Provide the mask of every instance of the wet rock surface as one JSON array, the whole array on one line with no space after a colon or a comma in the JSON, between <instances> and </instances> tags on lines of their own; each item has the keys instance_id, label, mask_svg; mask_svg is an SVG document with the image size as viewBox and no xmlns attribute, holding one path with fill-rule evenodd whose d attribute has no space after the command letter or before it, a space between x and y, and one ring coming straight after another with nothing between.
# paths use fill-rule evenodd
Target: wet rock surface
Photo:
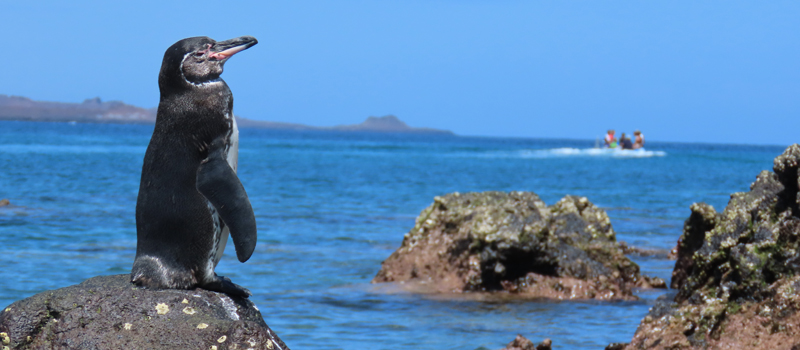
<instances>
[{"instance_id":1,"label":"wet rock surface","mask_svg":"<svg viewBox=\"0 0 800 350\"><path fill-rule=\"evenodd\" d=\"M420 214L413 229L405 235L402 246L385 261L372 283L391 282L427 283L433 291L441 293L484 292L502 291L526 297L567 299L633 300L632 287L665 287L665 281L640 275L638 266L625 256L618 242L607 214L584 197L567 196L549 207L535 194L530 192L484 192L480 193L450 194L435 198L433 203Z\"/></svg>"},{"instance_id":2,"label":"wet rock surface","mask_svg":"<svg viewBox=\"0 0 800 350\"><path fill-rule=\"evenodd\" d=\"M0 342L9 349L240 349L269 349L284 350L289 349L267 325L255 305L247 299L228 296L224 294L202 290L148 290L135 287L129 283L129 275L119 275L94 277L80 284L46 292L15 302L0 312Z\"/></svg>"},{"instance_id":3,"label":"wet rock surface","mask_svg":"<svg viewBox=\"0 0 800 350\"><path fill-rule=\"evenodd\" d=\"M632 341L625 349L715 349L719 348L800 349L800 237L800 202L798 168L800 161L800 146L794 144L774 160L773 172L764 171L758 175L749 192L734 193L723 213L717 214L712 207L701 203L694 204L678 248L678 257L671 285L678 290L674 298L660 301L642 321Z\"/></svg>"}]
</instances>

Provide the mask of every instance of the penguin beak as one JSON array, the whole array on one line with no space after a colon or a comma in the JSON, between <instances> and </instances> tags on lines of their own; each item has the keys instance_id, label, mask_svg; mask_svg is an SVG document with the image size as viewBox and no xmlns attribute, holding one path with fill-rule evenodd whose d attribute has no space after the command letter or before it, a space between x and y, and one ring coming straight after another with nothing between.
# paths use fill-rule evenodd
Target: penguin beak
<instances>
[{"instance_id":1,"label":"penguin beak","mask_svg":"<svg viewBox=\"0 0 800 350\"><path fill-rule=\"evenodd\" d=\"M210 57L222 61L226 60L238 52L245 50L257 44L258 43L257 39L251 36L244 36L215 43L211 49Z\"/></svg>"}]
</instances>

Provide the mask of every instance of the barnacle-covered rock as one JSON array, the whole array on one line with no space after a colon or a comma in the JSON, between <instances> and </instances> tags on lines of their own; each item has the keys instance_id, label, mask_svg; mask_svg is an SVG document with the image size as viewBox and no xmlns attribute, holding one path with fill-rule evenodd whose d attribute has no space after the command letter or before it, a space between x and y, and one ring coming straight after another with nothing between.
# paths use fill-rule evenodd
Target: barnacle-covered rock
<instances>
[{"instance_id":1,"label":"barnacle-covered rock","mask_svg":"<svg viewBox=\"0 0 800 350\"><path fill-rule=\"evenodd\" d=\"M685 221L682 235L678 241L677 247L676 262L669 288L678 289L684 284L688 275L693 271L694 265L693 257L695 252L700 249L704 241L706 232L711 231L721 219L720 214L718 214L712 206L705 203L695 203L690 206L691 212L690 217Z\"/></svg>"},{"instance_id":2,"label":"barnacle-covered rock","mask_svg":"<svg viewBox=\"0 0 800 350\"><path fill-rule=\"evenodd\" d=\"M192 290L149 290L136 287L129 282L130 275L122 275L94 277L77 285L40 293L12 304L0 312L0 340L7 349L241 349L264 349L287 350L286 345L265 323L260 312L250 300L200 289Z\"/></svg>"},{"instance_id":3,"label":"barnacle-covered rock","mask_svg":"<svg viewBox=\"0 0 800 350\"><path fill-rule=\"evenodd\" d=\"M384 261L373 283L420 281L432 284L437 292L480 292L505 291L522 296L564 299L635 299L630 288L637 287L665 286L663 280L641 276L637 265L626 257L619 245L607 214L584 197L567 196L549 207L533 192L484 192L480 193L450 194L435 198L433 203L420 214L413 229L407 233L400 248Z\"/></svg>"},{"instance_id":4,"label":"barnacle-covered rock","mask_svg":"<svg viewBox=\"0 0 800 350\"><path fill-rule=\"evenodd\" d=\"M734 193L724 211L719 215L707 204L694 204L679 245L679 255L673 275L672 286L679 290L674 300L660 304L645 317L627 349L693 349L726 348L800 349L800 239L800 195L798 189L798 164L800 160L800 146L793 144L774 160L773 172L764 171L759 174L748 192Z\"/></svg>"}]
</instances>

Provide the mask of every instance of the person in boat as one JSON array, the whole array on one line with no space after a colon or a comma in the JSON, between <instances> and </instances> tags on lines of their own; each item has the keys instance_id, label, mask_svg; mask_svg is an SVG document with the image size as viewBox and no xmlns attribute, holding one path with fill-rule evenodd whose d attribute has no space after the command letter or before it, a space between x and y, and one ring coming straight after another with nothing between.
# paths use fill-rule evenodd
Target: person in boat
<instances>
[{"instance_id":1,"label":"person in boat","mask_svg":"<svg viewBox=\"0 0 800 350\"><path fill-rule=\"evenodd\" d=\"M638 130L637 129L634 133L635 139L633 145L633 149L637 149L644 148L644 137L642 133Z\"/></svg>"},{"instance_id":2,"label":"person in boat","mask_svg":"<svg viewBox=\"0 0 800 350\"><path fill-rule=\"evenodd\" d=\"M622 134L619 143L621 149L624 150L631 150L633 149L633 145L630 138L625 135L627 134L623 133Z\"/></svg>"},{"instance_id":3,"label":"person in boat","mask_svg":"<svg viewBox=\"0 0 800 350\"><path fill-rule=\"evenodd\" d=\"M606 148L616 148L617 146L617 140L615 136L615 130L611 129L609 130L608 130L607 134L604 139L604 143Z\"/></svg>"}]
</instances>

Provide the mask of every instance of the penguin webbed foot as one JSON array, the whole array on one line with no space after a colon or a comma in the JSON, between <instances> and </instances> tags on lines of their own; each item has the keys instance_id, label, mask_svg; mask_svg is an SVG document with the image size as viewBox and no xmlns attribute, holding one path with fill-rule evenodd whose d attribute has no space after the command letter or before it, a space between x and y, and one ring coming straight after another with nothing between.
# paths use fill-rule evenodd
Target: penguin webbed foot
<instances>
[{"instance_id":1,"label":"penguin webbed foot","mask_svg":"<svg viewBox=\"0 0 800 350\"><path fill-rule=\"evenodd\" d=\"M234 283L228 277L216 275L213 281L197 286L203 289L227 294L231 296L235 296L240 297L247 298L253 294L247 289L239 285Z\"/></svg>"}]
</instances>

